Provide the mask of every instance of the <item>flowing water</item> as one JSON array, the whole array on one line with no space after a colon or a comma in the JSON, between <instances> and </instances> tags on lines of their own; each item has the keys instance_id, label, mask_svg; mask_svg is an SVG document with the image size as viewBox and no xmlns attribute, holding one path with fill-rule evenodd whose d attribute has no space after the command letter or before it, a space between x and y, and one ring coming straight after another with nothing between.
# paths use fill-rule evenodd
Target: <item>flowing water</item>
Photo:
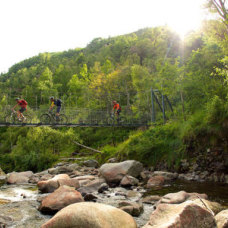
<instances>
[{"instance_id":1,"label":"flowing water","mask_svg":"<svg viewBox=\"0 0 228 228\"><path fill-rule=\"evenodd\" d=\"M146 195L158 195L162 196L166 194L171 193L177 192L182 190L190 193L195 192L200 193L204 193L208 195L208 199L211 201L215 201L228 208L228 184L215 183L207 182L203 182L183 181L178 180L169 185L163 186L162 189L151 190L146 193Z\"/></svg>"},{"instance_id":2,"label":"flowing water","mask_svg":"<svg viewBox=\"0 0 228 228\"><path fill-rule=\"evenodd\" d=\"M36 228L41 227L42 224L49 220L51 216L43 215L37 210L39 205L37 198L39 196L37 187L35 185L26 185L4 185L0 187L0 228L2 224L6 224L6 227L15 228Z\"/></svg>"},{"instance_id":3,"label":"flowing water","mask_svg":"<svg viewBox=\"0 0 228 228\"><path fill-rule=\"evenodd\" d=\"M23 186L17 185L2 185L4 186L0 187L0 199L8 200L11 201L15 202L25 200L36 200L37 198L38 190L36 186L32 185L21 185Z\"/></svg>"}]
</instances>

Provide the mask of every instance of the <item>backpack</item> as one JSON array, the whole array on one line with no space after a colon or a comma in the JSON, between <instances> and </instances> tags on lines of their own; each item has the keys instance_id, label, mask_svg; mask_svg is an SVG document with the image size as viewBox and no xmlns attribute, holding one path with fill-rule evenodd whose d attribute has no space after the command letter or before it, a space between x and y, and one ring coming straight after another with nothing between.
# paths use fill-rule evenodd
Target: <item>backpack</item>
<instances>
[{"instance_id":1,"label":"backpack","mask_svg":"<svg viewBox=\"0 0 228 228\"><path fill-rule=\"evenodd\" d=\"M56 106L61 106L62 102L61 99L57 99L56 102Z\"/></svg>"},{"instance_id":2,"label":"backpack","mask_svg":"<svg viewBox=\"0 0 228 228\"><path fill-rule=\"evenodd\" d=\"M26 106L28 103L23 99L19 102L23 105Z\"/></svg>"}]
</instances>

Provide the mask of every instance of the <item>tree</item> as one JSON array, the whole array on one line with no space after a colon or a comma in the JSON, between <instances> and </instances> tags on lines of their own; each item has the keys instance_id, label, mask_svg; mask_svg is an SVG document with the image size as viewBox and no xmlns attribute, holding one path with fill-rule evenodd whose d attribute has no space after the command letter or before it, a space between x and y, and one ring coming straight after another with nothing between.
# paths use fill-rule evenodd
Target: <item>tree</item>
<instances>
[{"instance_id":1,"label":"tree","mask_svg":"<svg viewBox=\"0 0 228 228\"><path fill-rule=\"evenodd\" d=\"M206 4L206 8L207 8L213 13L218 13L220 17L225 25L227 29L228 32L228 13L227 4L226 0L208 0Z\"/></svg>"}]
</instances>

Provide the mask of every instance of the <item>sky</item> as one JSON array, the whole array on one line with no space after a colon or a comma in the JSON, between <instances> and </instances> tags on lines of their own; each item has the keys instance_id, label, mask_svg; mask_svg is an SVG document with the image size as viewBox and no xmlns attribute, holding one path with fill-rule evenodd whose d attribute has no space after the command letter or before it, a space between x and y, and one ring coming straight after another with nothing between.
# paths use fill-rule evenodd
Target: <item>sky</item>
<instances>
[{"instance_id":1,"label":"sky","mask_svg":"<svg viewBox=\"0 0 228 228\"><path fill-rule=\"evenodd\" d=\"M199 27L201 22L205 17L205 12L201 7L205 0L108 0L0 0L0 26L1 30L0 37L0 73L6 73L11 66L23 60L37 55L44 52L60 52L79 47L83 48L95 38L106 38L131 33L144 28L168 25L182 36L190 30L194 30Z\"/></svg>"}]
</instances>

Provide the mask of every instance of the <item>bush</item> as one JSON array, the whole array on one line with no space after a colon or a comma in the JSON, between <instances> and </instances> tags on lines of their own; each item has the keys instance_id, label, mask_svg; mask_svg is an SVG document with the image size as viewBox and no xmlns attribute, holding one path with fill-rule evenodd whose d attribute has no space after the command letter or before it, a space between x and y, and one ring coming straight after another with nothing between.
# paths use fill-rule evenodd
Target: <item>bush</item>
<instances>
[{"instance_id":1,"label":"bush","mask_svg":"<svg viewBox=\"0 0 228 228\"><path fill-rule=\"evenodd\" d=\"M153 127L145 131L139 131L135 132L124 142L120 144L114 149L106 146L103 151L107 153L107 157L116 156L121 160L130 159L138 160L146 165L155 165L159 162L165 160L170 165L178 161L182 158L183 154L183 145L179 136L178 138L179 132L179 125L175 122L171 123L168 123L164 125Z\"/></svg>"},{"instance_id":2,"label":"bush","mask_svg":"<svg viewBox=\"0 0 228 228\"><path fill-rule=\"evenodd\" d=\"M218 96L214 96L211 100L211 102L208 102L208 103L206 107L206 119L209 124L219 124L223 122L228 116L227 106L226 103L221 100Z\"/></svg>"}]
</instances>

